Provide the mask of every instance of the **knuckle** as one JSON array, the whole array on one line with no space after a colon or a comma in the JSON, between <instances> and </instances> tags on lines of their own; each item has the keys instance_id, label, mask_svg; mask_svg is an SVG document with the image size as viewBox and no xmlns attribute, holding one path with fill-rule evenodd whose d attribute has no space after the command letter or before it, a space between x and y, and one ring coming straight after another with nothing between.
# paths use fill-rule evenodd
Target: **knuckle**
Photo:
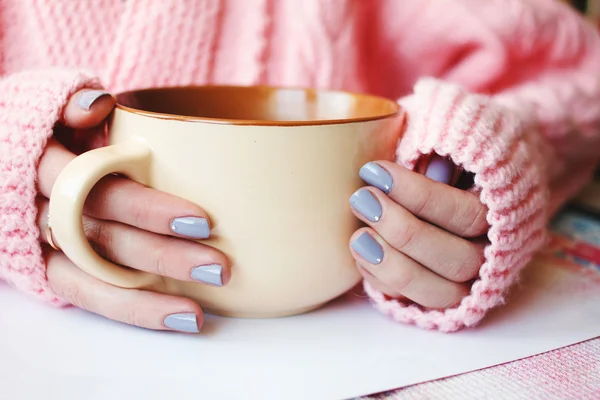
<instances>
[{"instance_id":1,"label":"knuckle","mask_svg":"<svg viewBox=\"0 0 600 400\"><path fill-rule=\"evenodd\" d=\"M102 210L107 210L109 206L109 203L112 191L111 190L110 180L108 177L104 177L93 187L90 193L86 199L86 207L95 215L102 215Z\"/></svg>"},{"instance_id":2,"label":"knuckle","mask_svg":"<svg viewBox=\"0 0 600 400\"><path fill-rule=\"evenodd\" d=\"M86 310L90 310L90 306L88 300L88 298L76 282L72 281L68 281L61 284L58 291L60 296L68 301L73 305L79 308Z\"/></svg>"},{"instance_id":3,"label":"knuckle","mask_svg":"<svg viewBox=\"0 0 600 400\"><path fill-rule=\"evenodd\" d=\"M114 259L114 254L112 253L113 233L108 224L91 221L84 222L84 231L88 239L92 244L94 250L104 257L110 259Z\"/></svg>"},{"instance_id":4,"label":"knuckle","mask_svg":"<svg viewBox=\"0 0 600 400\"><path fill-rule=\"evenodd\" d=\"M165 245L157 245L153 247L153 252L152 257L153 263L153 267L156 273L161 276L169 276L171 269L168 262L168 251Z\"/></svg>"},{"instance_id":5,"label":"knuckle","mask_svg":"<svg viewBox=\"0 0 600 400\"><path fill-rule=\"evenodd\" d=\"M440 298L436 299L432 302L427 304L422 304L423 306L432 308L445 309L450 308L456 305L460 302L464 296L460 295L452 294L446 294Z\"/></svg>"},{"instance_id":6,"label":"knuckle","mask_svg":"<svg viewBox=\"0 0 600 400\"><path fill-rule=\"evenodd\" d=\"M98 234L97 239L100 244L104 247L107 254L110 250L113 239L113 236L112 231L107 224L98 224L97 233Z\"/></svg>"},{"instance_id":7,"label":"knuckle","mask_svg":"<svg viewBox=\"0 0 600 400\"><path fill-rule=\"evenodd\" d=\"M146 321L144 317L144 311L137 306L133 306L127 310L124 318L124 322L130 325L141 327L146 327Z\"/></svg>"},{"instance_id":8,"label":"knuckle","mask_svg":"<svg viewBox=\"0 0 600 400\"><path fill-rule=\"evenodd\" d=\"M428 185L420 191L420 195L416 201L414 208L414 215L421 216L425 213L427 213L427 210L431 209L431 204L434 199L432 188Z\"/></svg>"},{"instance_id":9,"label":"knuckle","mask_svg":"<svg viewBox=\"0 0 600 400\"><path fill-rule=\"evenodd\" d=\"M465 227L462 232L460 236L467 237L474 237L482 235L488 230L487 214L487 210L485 206L481 205L480 207L473 208L469 207L466 211L462 221L466 221Z\"/></svg>"},{"instance_id":10,"label":"knuckle","mask_svg":"<svg viewBox=\"0 0 600 400\"><path fill-rule=\"evenodd\" d=\"M88 219L84 218L83 225L84 234L89 239L87 240L95 242L98 240L99 234L99 229L100 229L97 223Z\"/></svg>"},{"instance_id":11,"label":"knuckle","mask_svg":"<svg viewBox=\"0 0 600 400\"><path fill-rule=\"evenodd\" d=\"M417 223L406 220L399 223L396 229L391 238L390 243L392 246L399 250L406 249L410 248L412 244L417 236L420 229Z\"/></svg>"},{"instance_id":12,"label":"knuckle","mask_svg":"<svg viewBox=\"0 0 600 400\"><path fill-rule=\"evenodd\" d=\"M446 276L452 281L459 283L463 283L471 280L477 276L480 268L483 263L483 252L475 246L473 245L468 250L468 255L463 259L450 263L446 268Z\"/></svg>"},{"instance_id":13,"label":"knuckle","mask_svg":"<svg viewBox=\"0 0 600 400\"><path fill-rule=\"evenodd\" d=\"M450 281L457 282L465 282L471 279L473 269L469 266L465 264L460 264L456 263L458 264L451 265L446 268L446 275Z\"/></svg>"},{"instance_id":14,"label":"knuckle","mask_svg":"<svg viewBox=\"0 0 600 400\"><path fill-rule=\"evenodd\" d=\"M402 268L402 265L398 265L396 272L392 275L387 283L391 288L399 293L405 292L408 287L412 284L416 277L414 271L408 268Z\"/></svg>"},{"instance_id":15,"label":"knuckle","mask_svg":"<svg viewBox=\"0 0 600 400\"><path fill-rule=\"evenodd\" d=\"M133 222L134 226L144 226L151 217L152 214L151 205L149 202L132 199L131 205Z\"/></svg>"}]
</instances>

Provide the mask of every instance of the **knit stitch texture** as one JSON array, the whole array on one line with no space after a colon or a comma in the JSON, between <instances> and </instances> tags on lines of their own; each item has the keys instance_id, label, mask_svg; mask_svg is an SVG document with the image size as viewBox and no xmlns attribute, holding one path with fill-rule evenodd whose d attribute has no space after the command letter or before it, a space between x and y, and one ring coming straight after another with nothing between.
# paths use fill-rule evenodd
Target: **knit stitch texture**
<instances>
[{"instance_id":1,"label":"knit stitch texture","mask_svg":"<svg viewBox=\"0 0 600 400\"><path fill-rule=\"evenodd\" d=\"M36 178L37 163L44 150L48 138L52 136L55 122L59 119L63 108L70 96L78 90L85 87L94 88L99 86L99 81L81 72L60 70L15 73L8 79L0 79L0 277L19 289L35 294L52 303L63 304L49 288L45 275L45 267L39 242L39 234L36 221L37 213L35 200L37 195Z\"/></svg>"},{"instance_id":2,"label":"knit stitch texture","mask_svg":"<svg viewBox=\"0 0 600 400\"><path fill-rule=\"evenodd\" d=\"M487 220L490 226L488 237L490 243L485 250L485 261L480 270L479 278L473 285L470 295L464 298L458 307L440 311L424 310L416 305L407 305L393 299L388 299L365 282L366 291L375 302L377 308L398 320L425 328L452 331L477 323L489 309L501 303L507 290L544 240L546 220L547 186L543 156L533 142L535 135L523 127L521 121L511 112L493 104L492 100L482 95L469 94L457 86L425 78L416 85L413 98L403 102L411 120L398 149L399 162L411 169L422 155L434 152L440 155L449 157L468 172L474 173L476 190L480 192L480 199L488 208Z\"/></svg>"},{"instance_id":3,"label":"knit stitch texture","mask_svg":"<svg viewBox=\"0 0 600 400\"><path fill-rule=\"evenodd\" d=\"M103 87L114 92L147 87L196 84L262 84L319 87L367 92L397 99L407 113L407 124L398 148L398 163L412 169L420 156L434 152L452 158L456 164L475 175L475 191L488 208L489 240L483 265L470 293L456 308L432 310L385 296L366 284L365 288L375 307L399 321L448 332L477 324L489 309L503 303L509 288L544 241L547 218L585 183L598 161L600 114L600 43L595 28L561 2L549 0L405 0L304 0L195 0L99 0L91 2L64 0L0 0L0 278L28 293L55 304L65 304L48 289L35 219L36 169L39 158L69 96L82 87Z\"/></svg>"}]
</instances>

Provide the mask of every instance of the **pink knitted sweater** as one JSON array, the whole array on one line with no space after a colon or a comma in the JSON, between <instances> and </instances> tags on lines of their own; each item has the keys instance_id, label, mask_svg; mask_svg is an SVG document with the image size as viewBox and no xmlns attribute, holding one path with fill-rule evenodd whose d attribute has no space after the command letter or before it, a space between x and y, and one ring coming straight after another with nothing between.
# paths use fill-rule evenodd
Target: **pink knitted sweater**
<instances>
[{"instance_id":1,"label":"pink knitted sweater","mask_svg":"<svg viewBox=\"0 0 600 400\"><path fill-rule=\"evenodd\" d=\"M485 261L470 293L458 307L444 310L429 310L386 297L367 285L365 289L376 308L397 320L430 329L452 331L475 324L493 307L500 304L521 270L543 243L549 216L584 183L598 161L600 110L600 42L594 28L561 3L548 0L381 0L373 1L347 0L98 0L93 2L65 0L0 0L0 279L55 305L66 305L48 287L35 221L36 164L69 96L82 87L103 87L113 91L154 86L210 83L300 85L368 92L397 99L407 111L408 123L398 148L398 162L411 169L420 155L435 152L449 157L475 175L476 191L489 209L490 232Z\"/></svg>"}]
</instances>

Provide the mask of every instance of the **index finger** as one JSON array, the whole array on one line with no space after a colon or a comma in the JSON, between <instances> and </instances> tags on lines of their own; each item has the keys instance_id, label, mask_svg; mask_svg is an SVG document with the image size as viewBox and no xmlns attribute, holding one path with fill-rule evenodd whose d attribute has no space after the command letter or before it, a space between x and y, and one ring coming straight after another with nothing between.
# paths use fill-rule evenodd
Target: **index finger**
<instances>
[{"instance_id":1,"label":"index finger","mask_svg":"<svg viewBox=\"0 0 600 400\"><path fill-rule=\"evenodd\" d=\"M488 224L486 219L487 209L475 194L432 180L425 176L388 161L379 161L365 164L360 171L360 176L364 181L388 194L390 198L419 218L462 237L477 237L487 232Z\"/></svg>"},{"instance_id":2,"label":"index finger","mask_svg":"<svg viewBox=\"0 0 600 400\"><path fill-rule=\"evenodd\" d=\"M109 175L104 177L92 188L85 202L84 213L94 218L119 222L155 233L197 239L206 239L210 234L210 223L207 213L194 203L176 196L150 188L126 178ZM38 171L38 187L41 194L47 198L50 198L54 184L63 168L76 157L53 138L51 138L40 161Z\"/></svg>"}]
</instances>

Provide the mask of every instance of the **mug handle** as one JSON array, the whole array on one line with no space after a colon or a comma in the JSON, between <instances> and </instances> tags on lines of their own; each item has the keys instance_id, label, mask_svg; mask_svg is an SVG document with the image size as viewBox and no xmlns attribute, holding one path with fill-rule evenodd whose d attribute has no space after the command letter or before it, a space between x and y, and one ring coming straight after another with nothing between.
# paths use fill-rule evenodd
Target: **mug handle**
<instances>
[{"instance_id":1,"label":"mug handle","mask_svg":"<svg viewBox=\"0 0 600 400\"><path fill-rule=\"evenodd\" d=\"M128 142L95 149L78 156L62 170L52 189L49 206L49 224L55 243L74 264L89 274L112 285L125 288L148 288L160 280L158 276L147 272L126 268L105 260L93 250L84 233L82 218L85 201L91 190L104 176L113 173L124 174L129 178L143 184L148 183L148 168L152 153L146 145L140 142Z\"/></svg>"}]
</instances>

